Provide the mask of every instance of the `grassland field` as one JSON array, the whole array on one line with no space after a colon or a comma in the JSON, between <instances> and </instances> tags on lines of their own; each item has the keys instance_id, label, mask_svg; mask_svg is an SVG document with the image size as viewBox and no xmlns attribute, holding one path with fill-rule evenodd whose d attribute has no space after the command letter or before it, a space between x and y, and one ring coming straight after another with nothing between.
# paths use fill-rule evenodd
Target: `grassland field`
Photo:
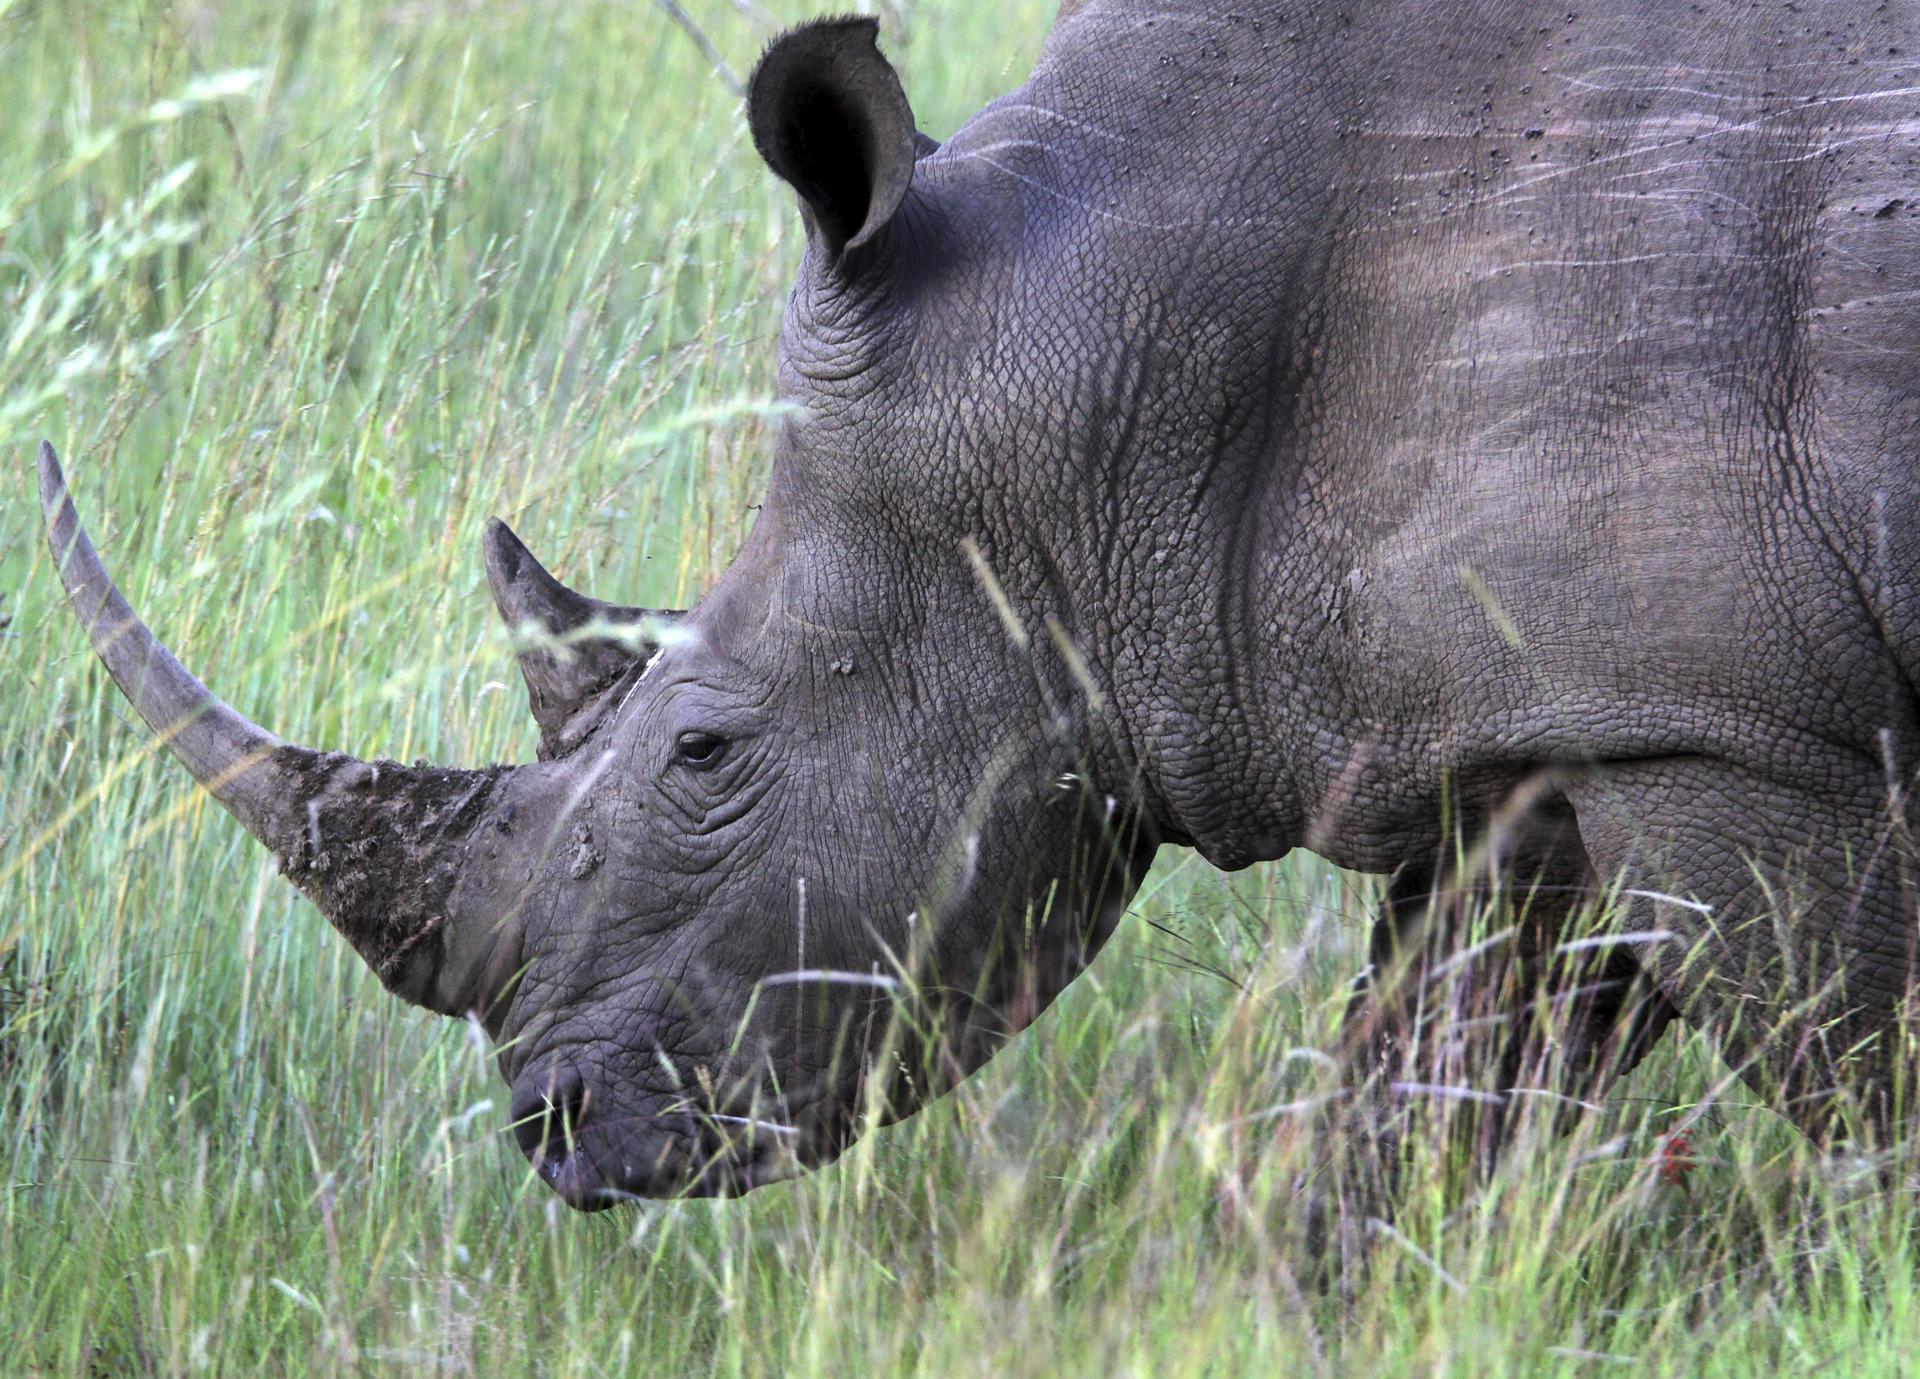
<instances>
[{"instance_id":1,"label":"grassland field","mask_svg":"<svg viewBox=\"0 0 1920 1379\"><path fill-rule=\"evenodd\" d=\"M766 473L778 313L801 243L791 199L755 159L729 78L656 3L562 0L0 4L0 987L0 1375L320 1374L954 1376L1909 1374L1920 1359L1911 1197L1786 1133L1692 1035L1676 1034L1571 1137L1526 1132L1490 1185L1462 1199L1418 1172L1368 1268L1329 1290L1308 1279L1291 1186L1315 1148L1293 1102L1360 966L1377 887L1302 856L1227 877L1169 850L1120 937L1053 1011L962 1089L808 1179L731 1202L657 1202L581 1218L550 1199L515 1148L485 1044L471 1029L396 1005L257 848L131 721L62 603L41 541L30 454L43 434L63 450L82 511L135 607L219 693L288 738L375 755L466 763L531 757L535 732L480 569L481 524L503 514L551 567L602 598L674 608L697 598L741 541ZM1052 18L1049 0L895 0L875 6L924 128L939 138L1025 74ZM809 4L682 0L733 76ZM1687 1125L1697 1165L1678 1183L1658 1172L1663 1137Z\"/></svg>"}]
</instances>

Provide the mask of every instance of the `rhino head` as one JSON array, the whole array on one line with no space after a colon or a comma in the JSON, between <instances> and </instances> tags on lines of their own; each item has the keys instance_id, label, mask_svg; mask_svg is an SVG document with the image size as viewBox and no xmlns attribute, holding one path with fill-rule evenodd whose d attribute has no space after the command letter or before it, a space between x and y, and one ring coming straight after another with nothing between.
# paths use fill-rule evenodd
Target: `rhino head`
<instances>
[{"instance_id":1,"label":"rhino head","mask_svg":"<svg viewBox=\"0 0 1920 1379\"><path fill-rule=\"evenodd\" d=\"M1103 722L1101 689L1041 563L965 499L964 429L934 404L914 325L942 295L967 301L964 237L912 194L917 160L930 150L867 20L811 25L776 42L755 73L748 105L756 148L800 197L809 246L782 328L781 390L797 407L781 425L766 502L740 555L694 610L667 616L601 602L560 585L500 523L485 534L486 567L499 609L529 647L519 657L542 740L537 762L477 770L410 767L288 745L217 699L161 646L121 598L80 526L52 448L42 446L40 484L49 541L72 603L116 683L175 756L260 841L396 995L437 1012L479 1018L495 1042L519 1141L544 1180L571 1205L592 1210L632 1196L736 1193L834 1158L864 1125L904 1116L983 1062L1073 979L1114 928L1156 846Z\"/></svg>"}]
</instances>

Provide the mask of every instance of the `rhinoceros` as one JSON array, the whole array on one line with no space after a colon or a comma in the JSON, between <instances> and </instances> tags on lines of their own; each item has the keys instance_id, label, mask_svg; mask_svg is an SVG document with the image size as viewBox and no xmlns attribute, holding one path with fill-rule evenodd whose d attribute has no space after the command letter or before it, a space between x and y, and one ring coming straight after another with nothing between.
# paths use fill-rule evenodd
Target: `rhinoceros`
<instances>
[{"instance_id":1,"label":"rhinoceros","mask_svg":"<svg viewBox=\"0 0 1920 1379\"><path fill-rule=\"evenodd\" d=\"M1090 0L1065 5L1030 78L941 143L921 134L870 18L810 23L777 39L753 72L746 111L756 150L797 195L806 244L779 338L780 423L764 505L738 557L692 610L654 614L570 591L497 523L483 553L501 612L519 630L540 759L482 770L414 768L289 745L225 705L182 668L126 606L82 531L50 447L39 469L50 542L72 602L118 686L193 775L254 834L398 997L490 1031L525 1152L566 1203L591 1209L637 1195L738 1193L833 1159L863 1127L907 1114L966 1075L1048 1006L1112 935L1158 848L1189 847L1225 870L1306 848L1343 867L1396 876L1374 946L1393 957L1467 837L1531 897L1518 945L1549 997L1580 996L1553 1063L1569 1098L1594 1095L1675 1018L1715 1031L1733 1064L1811 1134L1845 1104L1890 1129L1898 1022L1916 958L1914 773L1920 765L1920 30L1913 4L1695 8L1605 0L1570 11L1492 0L1362 5ZM1592 895L1609 888L1629 919L1578 992L1559 989ZM1355 1018L1392 1025L1365 993Z\"/></svg>"}]
</instances>

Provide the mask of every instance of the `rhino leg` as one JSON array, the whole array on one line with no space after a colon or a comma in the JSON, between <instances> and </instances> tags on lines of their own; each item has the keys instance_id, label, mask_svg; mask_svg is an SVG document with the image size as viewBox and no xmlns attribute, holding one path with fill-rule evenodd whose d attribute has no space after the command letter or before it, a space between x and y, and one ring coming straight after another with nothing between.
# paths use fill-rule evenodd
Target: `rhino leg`
<instances>
[{"instance_id":1,"label":"rhino leg","mask_svg":"<svg viewBox=\"0 0 1920 1379\"><path fill-rule=\"evenodd\" d=\"M1661 990L1689 1022L1713 1031L1724 1056L1750 1086L1817 1141L1839 1131L1865 1131L1883 1145L1892 1126L1897 1052L1915 969L1917 939L1915 827L1910 782L1871 761L1834 754L1802 777L1819 787L1787 786L1728 763L1701 758L1674 758L1606 765L1569 788L1584 844L1602 873L1627 876L1641 929L1676 937L1640 950Z\"/></svg>"},{"instance_id":2,"label":"rhino leg","mask_svg":"<svg viewBox=\"0 0 1920 1379\"><path fill-rule=\"evenodd\" d=\"M1343 1026L1343 1050L1368 1123L1381 1128L1383 1156L1391 1159L1411 1117L1433 1110L1483 1173L1495 1162L1513 1117L1530 1101L1543 1099L1550 1124L1562 1131L1641 1061L1676 1015L1672 1005L1641 968L1630 945L1595 941L1579 929L1596 897L1595 877L1568 809L1549 805L1530 820L1522 846L1505 848L1496 863L1504 903L1489 908L1490 880L1451 877L1432 867L1404 867L1392 880L1371 938L1369 973L1357 987ZM1468 926L1476 914L1484 923L1478 932Z\"/></svg>"},{"instance_id":3,"label":"rhino leg","mask_svg":"<svg viewBox=\"0 0 1920 1379\"><path fill-rule=\"evenodd\" d=\"M1626 955L1597 950L1556 953L1592 897L1591 872L1568 813L1561 809L1529 828L1523 846L1506 848L1496 863L1506 904L1487 906L1487 877L1463 878L1427 865L1403 867L1393 878L1371 935L1369 969L1356 986L1343 1020L1339 1053L1350 1094L1331 1108L1317 1138L1325 1151L1297 1185L1293 1208L1304 1221L1310 1254L1344 1284L1367 1253L1372 1218L1391 1219L1400 1188L1403 1147L1445 1145L1470 1182L1493 1167L1516 1114L1541 1091L1549 1124L1560 1130L1644 1056L1672 1017L1672 1008ZM1476 931L1469 920L1490 915L1499 932Z\"/></svg>"}]
</instances>

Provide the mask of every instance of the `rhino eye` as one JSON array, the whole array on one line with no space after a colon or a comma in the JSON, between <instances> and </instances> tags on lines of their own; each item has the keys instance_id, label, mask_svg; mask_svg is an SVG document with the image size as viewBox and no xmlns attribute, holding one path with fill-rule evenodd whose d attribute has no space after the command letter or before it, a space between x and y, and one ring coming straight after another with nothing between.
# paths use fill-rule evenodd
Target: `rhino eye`
<instances>
[{"instance_id":1,"label":"rhino eye","mask_svg":"<svg viewBox=\"0 0 1920 1379\"><path fill-rule=\"evenodd\" d=\"M723 755L727 744L726 739L711 733L699 731L681 733L676 742L676 754L679 761L684 765L698 769L705 769L717 764Z\"/></svg>"}]
</instances>

